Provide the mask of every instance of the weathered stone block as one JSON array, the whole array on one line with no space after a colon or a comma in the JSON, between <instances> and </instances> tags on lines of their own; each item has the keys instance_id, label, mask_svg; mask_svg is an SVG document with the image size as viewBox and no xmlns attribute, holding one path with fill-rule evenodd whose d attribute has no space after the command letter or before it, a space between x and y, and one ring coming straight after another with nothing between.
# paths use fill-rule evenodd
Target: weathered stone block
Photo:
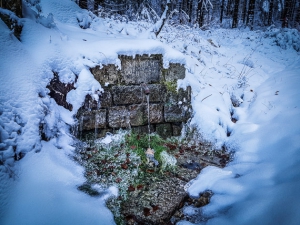
<instances>
[{"instance_id":1,"label":"weathered stone block","mask_svg":"<svg viewBox=\"0 0 300 225\"><path fill-rule=\"evenodd\" d=\"M150 109L149 107L150 115L150 123L156 124L154 123L160 123L164 121L163 110L163 105L161 104L150 104Z\"/></svg>"},{"instance_id":2,"label":"weathered stone block","mask_svg":"<svg viewBox=\"0 0 300 225\"><path fill-rule=\"evenodd\" d=\"M118 105L131 104L138 104L144 102L146 102L146 96L143 91L142 87L140 85L136 85L134 86L114 86L112 89L113 96L113 100L114 104ZM159 84L149 84L148 87L150 92L149 99L150 102L161 102L164 100L164 96L165 90L163 86Z\"/></svg>"},{"instance_id":3,"label":"weathered stone block","mask_svg":"<svg viewBox=\"0 0 300 225\"><path fill-rule=\"evenodd\" d=\"M172 123L173 136L180 136L181 134L182 128L182 124L180 123Z\"/></svg>"},{"instance_id":4,"label":"weathered stone block","mask_svg":"<svg viewBox=\"0 0 300 225\"><path fill-rule=\"evenodd\" d=\"M121 71L122 81L126 84L139 84L142 82L149 84L151 83L155 83L159 82L162 65L162 60L160 55L150 55L152 56L144 55L136 55L136 57L134 58L130 56L120 56L121 62Z\"/></svg>"},{"instance_id":5,"label":"weathered stone block","mask_svg":"<svg viewBox=\"0 0 300 225\"><path fill-rule=\"evenodd\" d=\"M165 99L166 89L163 85L159 84L149 84L148 87L150 92L149 99L150 102L164 102Z\"/></svg>"},{"instance_id":6,"label":"weathered stone block","mask_svg":"<svg viewBox=\"0 0 300 225\"><path fill-rule=\"evenodd\" d=\"M135 133L142 134L147 134L148 132L148 125L144 125L146 126L140 126L132 127L132 131ZM153 125L150 125L150 131L152 134L155 130Z\"/></svg>"},{"instance_id":7,"label":"weathered stone block","mask_svg":"<svg viewBox=\"0 0 300 225\"><path fill-rule=\"evenodd\" d=\"M181 102L186 103L190 104L191 102L191 86L187 86L186 89L182 89L181 87L178 91L178 101L183 101Z\"/></svg>"},{"instance_id":8,"label":"weathered stone block","mask_svg":"<svg viewBox=\"0 0 300 225\"><path fill-rule=\"evenodd\" d=\"M99 102L93 99L90 95L86 95L85 100L81 108L81 111L90 110L96 110L100 108L104 108L109 107L112 105L112 98L111 93L107 90L105 91L99 95Z\"/></svg>"},{"instance_id":9,"label":"weathered stone block","mask_svg":"<svg viewBox=\"0 0 300 225\"><path fill-rule=\"evenodd\" d=\"M103 94L102 92L99 98L100 100L100 107L103 108L112 106L112 96L110 91L109 90L105 90L105 88Z\"/></svg>"},{"instance_id":10,"label":"weathered stone block","mask_svg":"<svg viewBox=\"0 0 300 225\"><path fill-rule=\"evenodd\" d=\"M164 138L171 137L172 135L172 127L170 123L167 123L163 124L157 124L156 127L156 133L162 137Z\"/></svg>"},{"instance_id":11,"label":"weathered stone block","mask_svg":"<svg viewBox=\"0 0 300 225\"><path fill-rule=\"evenodd\" d=\"M130 122L131 126L139 126L144 125L148 123L148 111L147 104L139 104L137 105L131 105L128 107L130 115ZM163 105L159 104L151 104L150 103L149 108L150 116L149 114L150 123L159 123L163 122Z\"/></svg>"},{"instance_id":12,"label":"weathered stone block","mask_svg":"<svg viewBox=\"0 0 300 225\"><path fill-rule=\"evenodd\" d=\"M87 111L82 114L80 119L82 119L82 129L85 130L89 130L97 128L105 128L106 126L106 109L101 109L99 110Z\"/></svg>"},{"instance_id":13,"label":"weathered stone block","mask_svg":"<svg viewBox=\"0 0 300 225\"><path fill-rule=\"evenodd\" d=\"M162 75L163 73L163 79L168 82L178 81L176 80L180 79L184 79L185 77L185 69L184 65L177 63L170 63L168 69L163 69Z\"/></svg>"},{"instance_id":14,"label":"weathered stone block","mask_svg":"<svg viewBox=\"0 0 300 225\"><path fill-rule=\"evenodd\" d=\"M114 104L118 105L129 104L137 104L141 103L143 99L143 95L142 88L139 86L115 86L112 88L113 100Z\"/></svg>"},{"instance_id":15,"label":"weathered stone block","mask_svg":"<svg viewBox=\"0 0 300 225\"><path fill-rule=\"evenodd\" d=\"M188 107L185 111L185 107L180 106L175 104L165 104L164 107L164 117L166 122L183 122L187 120L187 115Z\"/></svg>"},{"instance_id":16,"label":"weathered stone block","mask_svg":"<svg viewBox=\"0 0 300 225\"><path fill-rule=\"evenodd\" d=\"M103 85L106 83L113 84L117 84L119 81L120 72L115 65L111 64L107 64L109 65L103 65L103 66L100 70L100 66L96 66L96 67L90 69L96 80L102 85Z\"/></svg>"},{"instance_id":17,"label":"weathered stone block","mask_svg":"<svg viewBox=\"0 0 300 225\"><path fill-rule=\"evenodd\" d=\"M102 128L97 128L99 129L86 130L82 131L81 137L83 138L81 139L89 140L93 140L97 138L101 138L106 136L107 132L112 132L112 129Z\"/></svg>"},{"instance_id":18,"label":"weathered stone block","mask_svg":"<svg viewBox=\"0 0 300 225\"><path fill-rule=\"evenodd\" d=\"M114 128L128 127L130 122L129 113L126 107L124 106L117 106L109 108L108 119L108 121L109 127Z\"/></svg>"},{"instance_id":19,"label":"weathered stone block","mask_svg":"<svg viewBox=\"0 0 300 225\"><path fill-rule=\"evenodd\" d=\"M131 105L128 107L130 115L130 122L131 126L139 126L144 125L146 124L148 119L147 116L147 105L145 104L139 104L137 105Z\"/></svg>"}]
</instances>

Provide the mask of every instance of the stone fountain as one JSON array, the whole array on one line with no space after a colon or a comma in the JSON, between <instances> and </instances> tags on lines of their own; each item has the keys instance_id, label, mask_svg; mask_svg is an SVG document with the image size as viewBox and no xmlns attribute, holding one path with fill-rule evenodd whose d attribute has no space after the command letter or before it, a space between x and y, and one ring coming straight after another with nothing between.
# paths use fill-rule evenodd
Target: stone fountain
<instances>
[{"instance_id":1,"label":"stone fountain","mask_svg":"<svg viewBox=\"0 0 300 225\"><path fill-rule=\"evenodd\" d=\"M163 68L162 55L137 55L134 57L121 55L119 58L121 62L121 70L112 64L104 65L101 69L99 65L90 69L96 80L100 83L104 90L99 96L99 100L100 104L87 94L84 104L79 110L77 116L79 123L79 129L83 139L91 139L103 137L108 132L112 133L116 130L129 128L138 133L148 133L148 117L147 96L141 88L141 83L146 84L149 92L149 114L150 128L151 132L155 132L164 138L172 136L178 136L181 134L182 124L187 122L191 115L192 110L191 105L191 88L182 89L177 90L177 79L185 79L185 66L177 63L170 63L168 70Z\"/></svg>"}]
</instances>

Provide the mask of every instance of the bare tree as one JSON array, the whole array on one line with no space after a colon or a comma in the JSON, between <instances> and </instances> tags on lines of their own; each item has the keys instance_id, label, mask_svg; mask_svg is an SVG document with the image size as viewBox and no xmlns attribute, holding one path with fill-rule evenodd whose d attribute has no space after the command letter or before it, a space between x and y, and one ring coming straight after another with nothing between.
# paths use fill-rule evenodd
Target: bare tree
<instances>
[{"instance_id":1,"label":"bare tree","mask_svg":"<svg viewBox=\"0 0 300 225\"><path fill-rule=\"evenodd\" d=\"M232 28L236 28L238 25L238 20L239 4L240 0L235 0L234 8L233 13L233 15Z\"/></svg>"},{"instance_id":2,"label":"bare tree","mask_svg":"<svg viewBox=\"0 0 300 225\"><path fill-rule=\"evenodd\" d=\"M159 21L158 20L154 26L154 29L153 30L156 36L157 37L161 31L170 13L170 8L171 4L170 0L167 0L167 3L164 11Z\"/></svg>"},{"instance_id":3,"label":"bare tree","mask_svg":"<svg viewBox=\"0 0 300 225\"><path fill-rule=\"evenodd\" d=\"M249 0L248 12L247 19L247 20L246 24L249 25L250 25L251 30L253 29L254 15L255 4L255 0Z\"/></svg>"}]
</instances>

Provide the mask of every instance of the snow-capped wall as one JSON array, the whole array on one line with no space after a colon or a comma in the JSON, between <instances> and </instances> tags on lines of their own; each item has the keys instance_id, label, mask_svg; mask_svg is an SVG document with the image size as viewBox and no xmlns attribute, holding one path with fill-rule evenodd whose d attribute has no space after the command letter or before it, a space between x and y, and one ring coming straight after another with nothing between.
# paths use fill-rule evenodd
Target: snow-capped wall
<instances>
[{"instance_id":1,"label":"snow-capped wall","mask_svg":"<svg viewBox=\"0 0 300 225\"><path fill-rule=\"evenodd\" d=\"M162 55L137 55L134 57L121 55L119 58L121 62L121 70L112 64L105 65L101 68L97 66L91 69L92 73L104 89L104 93L99 93L99 102L89 95L87 95L84 104L78 111L79 131L78 135L82 135L83 139L87 135L89 135L101 137L107 133L120 128L131 128L136 132L148 132L147 123L148 125L147 101L146 96L141 85L143 83L149 88L150 116L151 130L156 132L164 137L171 136L177 136L181 134L182 123L186 122L190 116L191 112L191 92L190 88L177 90L177 79L185 79L185 69L183 65L176 63L170 63L168 70L163 68L163 64Z\"/></svg>"}]
</instances>

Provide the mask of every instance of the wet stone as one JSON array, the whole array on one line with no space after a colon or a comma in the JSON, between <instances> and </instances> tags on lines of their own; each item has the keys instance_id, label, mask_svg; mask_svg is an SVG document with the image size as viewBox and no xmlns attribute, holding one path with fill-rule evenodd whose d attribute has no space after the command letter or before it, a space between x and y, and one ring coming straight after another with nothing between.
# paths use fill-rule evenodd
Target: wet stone
<instances>
[{"instance_id":1,"label":"wet stone","mask_svg":"<svg viewBox=\"0 0 300 225\"><path fill-rule=\"evenodd\" d=\"M130 122L129 113L125 106L117 106L109 108L108 115L108 121L109 127L113 128L128 127Z\"/></svg>"},{"instance_id":2,"label":"wet stone","mask_svg":"<svg viewBox=\"0 0 300 225\"><path fill-rule=\"evenodd\" d=\"M112 105L112 98L111 93L107 90L103 92L99 95L99 101L96 101L93 97L92 99L91 95L86 95L84 103L81 108L80 111L91 110L96 110L100 108L104 108L109 107Z\"/></svg>"},{"instance_id":3,"label":"wet stone","mask_svg":"<svg viewBox=\"0 0 300 225\"><path fill-rule=\"evenodd\" d=\"M100 100L100 107L102 108L107 107L111 107L112 105L112 96L110 92L110 91L104 89L104 90L103 94L102 92L99 98Z\"/></svg>"},{"instance_id":4,"label":"wet stone","mask_svg":"<svg viewBox=\"0 0 300 225\"><path fill-rule=\"evenodd\" d=\"M131 126L139 126L144 125L148 123L148 109L147 104L140 104L138 105L131 105L128 107L130 115L130 122ZM163 106L160 104L150 104L149 107L150 114L149 119L150 119L150 123L159 123L163 122Z\"/></svg>"},{"instance_id":5,"label":"wet stone","mask_svg":"<svg viewBox=\"0 0 300 225\"><path fill-rule=\"evenodd\" d=\"M105 128L106 126L106 109L101 109L99 110L87 111L80 115L81 118L83 123L82 125L82 129L85 130L89 130L97 128Z\"/></svg>"}]
</instances>

